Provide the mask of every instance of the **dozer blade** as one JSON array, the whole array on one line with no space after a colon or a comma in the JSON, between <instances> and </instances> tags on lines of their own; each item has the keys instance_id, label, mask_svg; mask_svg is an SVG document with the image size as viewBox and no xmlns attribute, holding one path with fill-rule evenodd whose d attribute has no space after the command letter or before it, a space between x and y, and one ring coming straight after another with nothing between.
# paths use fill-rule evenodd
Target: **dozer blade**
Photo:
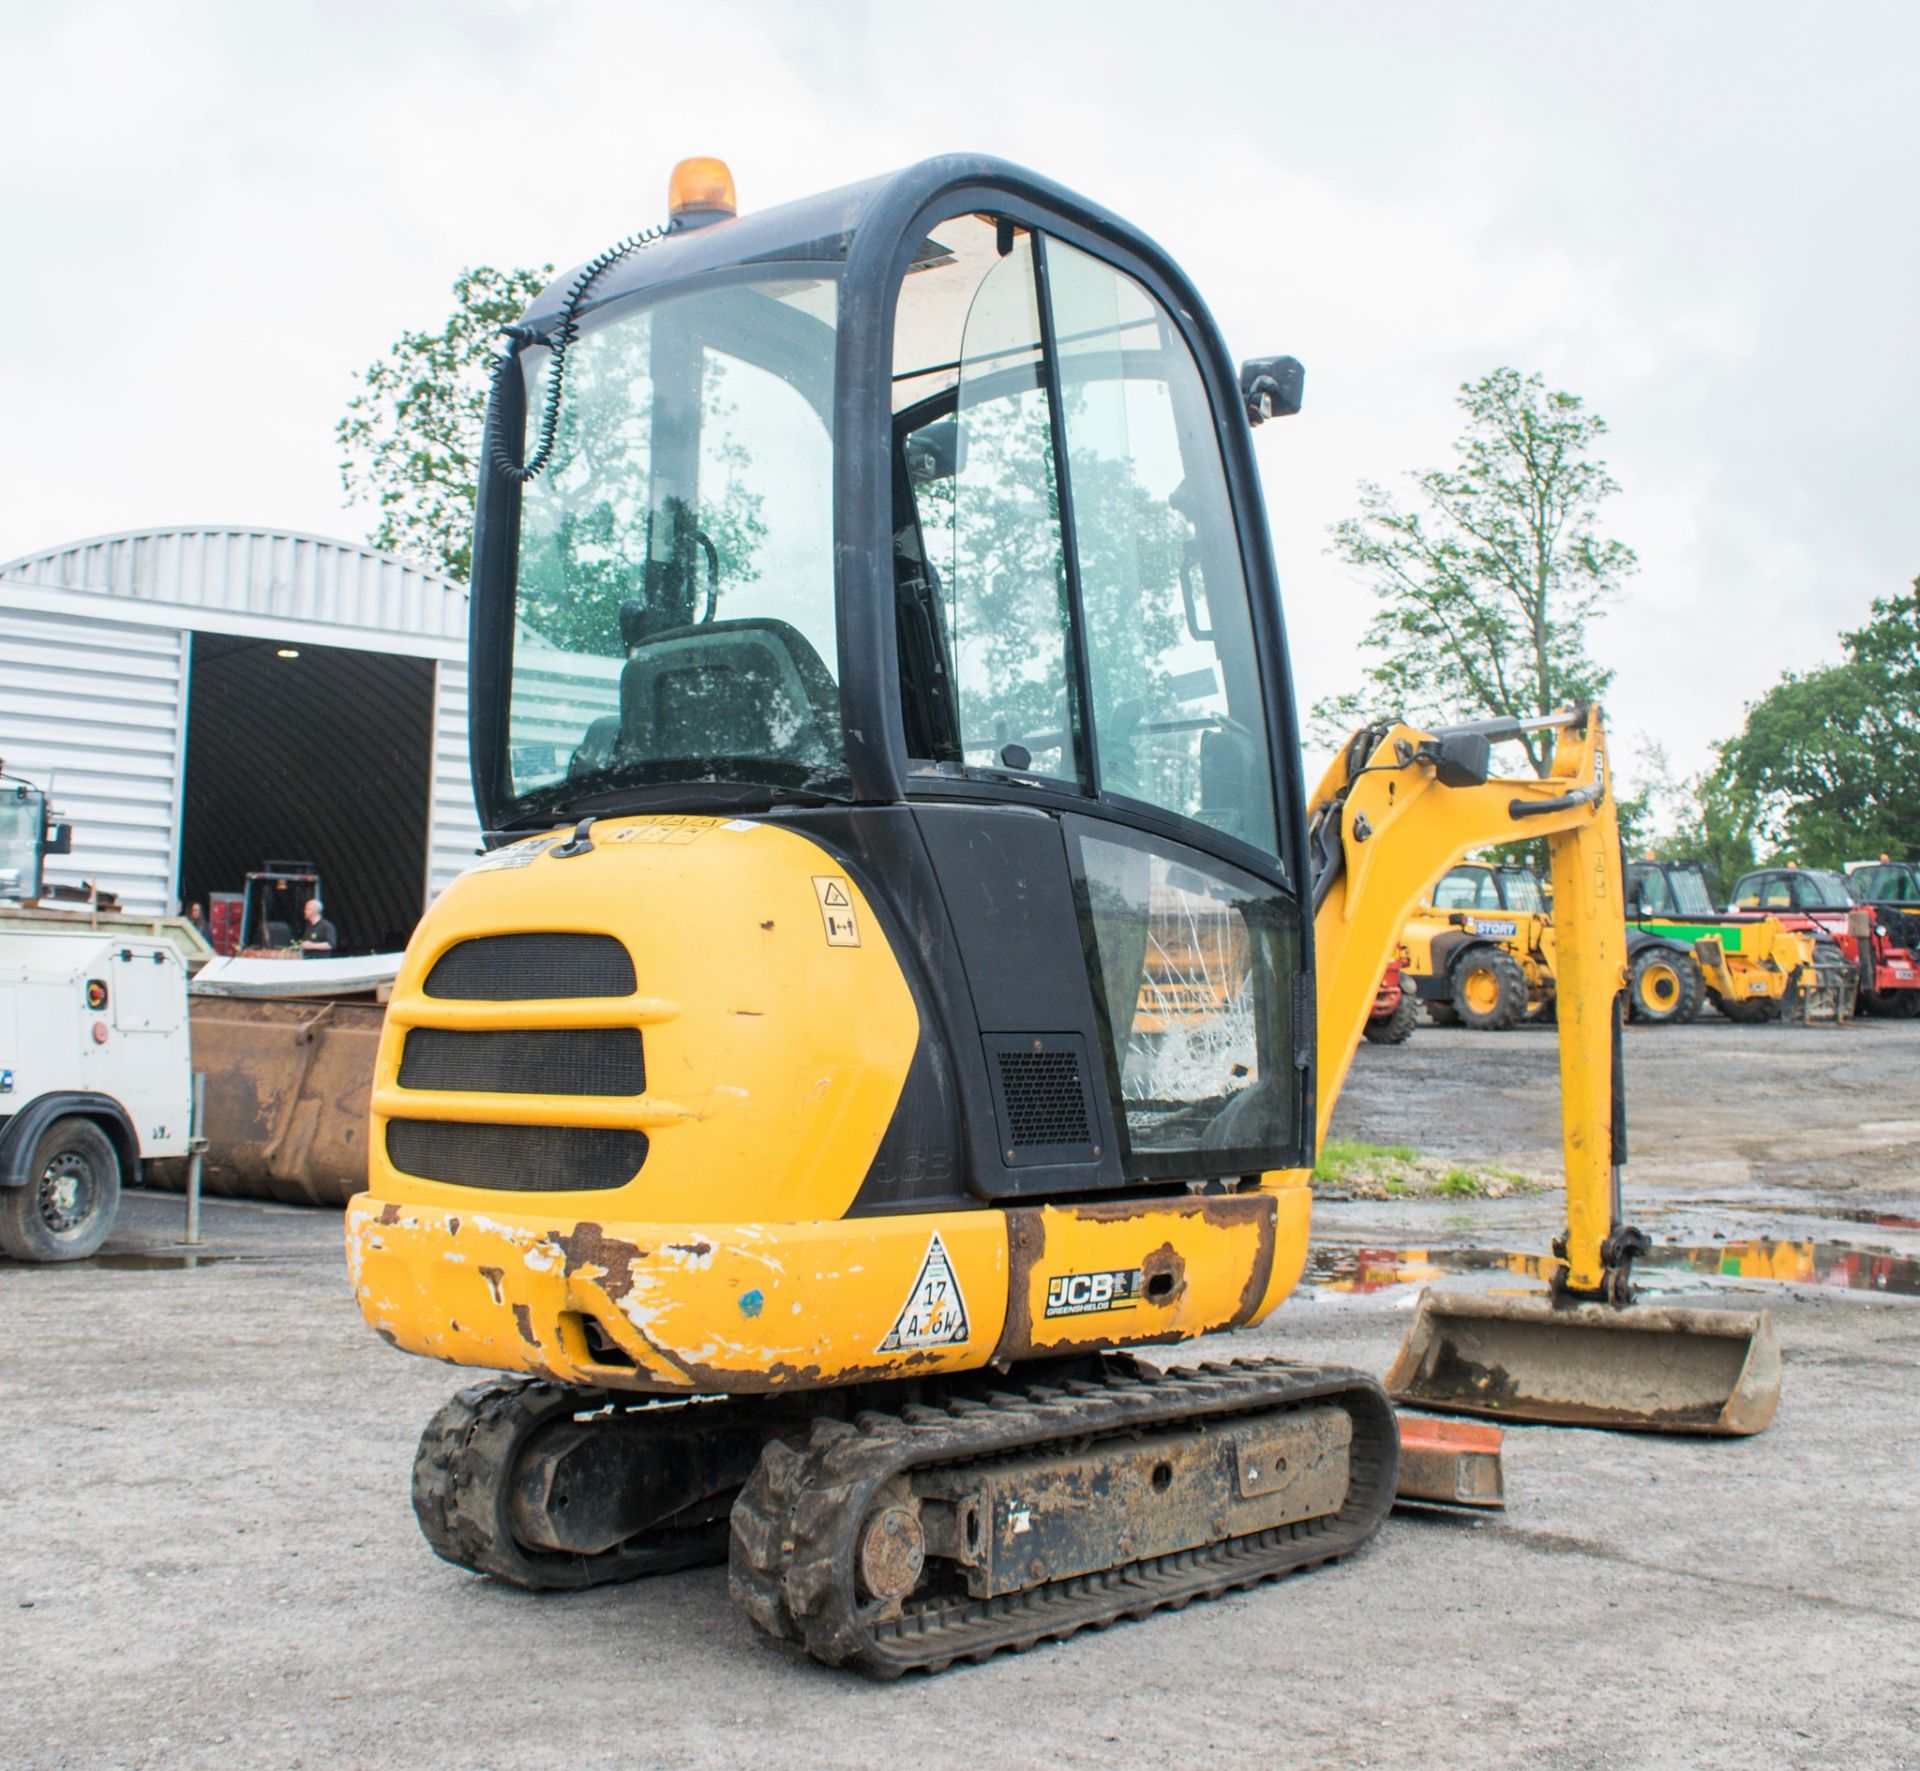
<instances>
[{"instance_id":1,"label":"dozer blade","mask_svg":"<svg viewBox=\"0 0 1920 1771\"><path fill-rule=\"evenodd\" d=\"M1384 1384L1394 1401L1437 1412L1476 1414L1508 1421L1718 1435L1756 1434L1770 1424L1778 1403L1783 1371L1769 1314L1655 1306L1617 1308L1595 1304L1556 1306L1549 1300L1426 1293Z\"/></svg>"}]
</instances>

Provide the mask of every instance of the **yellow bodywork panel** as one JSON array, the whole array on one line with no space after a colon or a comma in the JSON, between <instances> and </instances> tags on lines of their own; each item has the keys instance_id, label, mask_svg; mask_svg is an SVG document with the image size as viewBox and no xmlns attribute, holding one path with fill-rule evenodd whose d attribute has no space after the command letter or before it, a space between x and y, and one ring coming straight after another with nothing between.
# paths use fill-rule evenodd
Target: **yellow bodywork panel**
<instances>
[{"instance_id":1,"label":"yellow bodywork panel","mask_svg":"<svg viewBox=\"0 0 1920 1771\"><path fill-rule=\"evenodd\" d=\"M360 1196L349 1209L349 1268L363 1312L376 1329L403 1349L483 1367L541 1373L563 1381L657 1392L751 1392L969 1369L988 1363L1001 1339L1007 1307L1007 1219L987 1210L832 1222L559 1222L557 1213L409 1207Z\"/></svg>"},{"instance_id":2,"label":"yellow bodywork panel","mask_svg":"<svg viewBox=\"0 0 1920 1771\"><path fill-rule=\"evenodd\" d=\"M793 832L741 820L638 818L597 822L589 852L556 857L564 831L499 850L444 892L421 923L396 984L375 1078L370 1187L348 1210L349 1264L362 1313L395 1346L457 1363L653 1393L747 1392L962 1370L1100 1345L1158 1344L1257 1319L1293 1289L1305 1262L1310 1198L1297 1175L1268 1175L1251 1191L1079 1207L1025 1206L847 1218L896 1105L921 1032L911 994L869 902L821 848ZM645 1092L627 1096L547 1095L401 1087L404 1040L415 1029L503 1030L638 1026L645 1040ZM618 1187L549 1192L490 1175L486 1186L448 1184L401 1171L387 1155L386 1125L398 1119L641 1130L650 1142L635 1178ZM509 1001L450 1000L424 990L435 963L461 941L537 932L613 934L630 952L644 995Z\"/></svg>"},{"instance_id":3,"label":"yellow bodywork panel","mask_svg":"<svg viewBox=\"0 0 1920 1771\"><path fill-rule=\"evenodd\" d=\"M920 1034L913 999L869 903L818 845L768 823L683 817L599 820L590 853L556 859L564 833L511 844L468 871L434 902L415 934L395 984L375 1074L369 1181L377 1198L424 1206L472 1197L468 1190L399 1172L386 1157L389 1118L637 1129L649 1139L645 1163L623 1188L538 1192L541 1212L551 1219L761 1221L842 1217L866 1174L896 1105ZM645 1044L645 1093L628 1097L404 1090L398 1081L404 1038L413 1027L478 1030L571 1027L641 1027ZM478 1002L428 998L422 986L440 956L465 939L543 931L614 934L629 950L644 995L537 1002Z\"/></svg>"},{"instance_id":4,"label":"yellow bodywork panel","mask_svg":"<svg viewBox=\"0 0 1920 1771\"><path fill-rule=\"evenodd\" d=\"M465 1365L538 1373L568 1382L658 1393L746 1393L964 1370L1093 1347L1168 1343L1256 1319L1297 1284L1307 1251L1308 1195L1298 1188L1132 1205L963 1211L829 1222L711 1223L557 1222L553 1213L408 1205L359 1195L348 1208L349 1272L365 1318L396 1347Z\"/></svg>"}]
</instances>

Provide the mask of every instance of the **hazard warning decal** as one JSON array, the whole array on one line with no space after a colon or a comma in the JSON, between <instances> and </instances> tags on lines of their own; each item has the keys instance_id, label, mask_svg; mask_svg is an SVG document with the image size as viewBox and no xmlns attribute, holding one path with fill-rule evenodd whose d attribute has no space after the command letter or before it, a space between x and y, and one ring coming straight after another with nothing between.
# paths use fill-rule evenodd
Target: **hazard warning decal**
<instances>
[{"instance_id":1,"label":"hazard warning decal","mask_svg":"<svg viewBox=\"0 0 1920 1771\"><path fill-rule=\"evenodd\" d=\"M813 876L813 883L820 906L828 946L861 946L860 935L847 881L835 876Z\"/></svg>"},{"instance_id":2,"label":"hazard warning decal","mask_svg":"<svg viewBox=\"0 0 1920 1771\"><path fill-rule=\"evenodd\" d=\"M879 1353L928 1348L965 1343L969 1333L967 1313L959 1283L939 1234L933 1233L910 1295L878 1349Z\"/></svg>"}]
</instances>

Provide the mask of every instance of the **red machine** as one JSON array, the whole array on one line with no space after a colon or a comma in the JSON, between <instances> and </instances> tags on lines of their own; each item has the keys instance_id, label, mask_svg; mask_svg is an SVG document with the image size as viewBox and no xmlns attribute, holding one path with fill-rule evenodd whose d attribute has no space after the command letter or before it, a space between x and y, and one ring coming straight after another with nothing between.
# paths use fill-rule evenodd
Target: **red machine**
<instances>
[{"instance_id":1,"label":"red machine","mask_svg":"<svg viewBox=\"0 0 1920 1771\"><path fill-rule=\"evenodd\" d=\"M1402 980L1402 960L1397 957L1389 962L1376 994L1369 1018L1363 1029L1364 1036L1370 1043L1401 1044L1410 1039L1418 1018L1418 1004L1413 992L1405 987Z\"/></svg>"},{"instance_id":2,"label":"red machine","mask_svg":"<svg viewBox=\"0 0 1920 1771\"><path fill-rule=\"evenodd\" d=\"M1920 961L1916 961L1915 944L1920 941L1920 918L1896 907L1860 903L1844 876L1827 870L1787 866L1757 870L1742 876L1733 890L1731 909L1758 910L1777 917L1789 929L1811 930L1831 938L1858 973L1861 1002L1870 1013L1903 1018L1920 1012Z\"/></svg>"}]
</instances>

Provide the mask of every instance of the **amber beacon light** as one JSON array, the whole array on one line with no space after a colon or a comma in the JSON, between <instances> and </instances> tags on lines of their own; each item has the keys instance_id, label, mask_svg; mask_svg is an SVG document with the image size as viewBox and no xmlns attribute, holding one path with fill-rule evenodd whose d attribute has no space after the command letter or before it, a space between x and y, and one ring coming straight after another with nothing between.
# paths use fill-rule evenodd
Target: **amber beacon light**
<instances>
[{"instance_id":1,"label":"amber beacon light","mask_svg":"<svg viewBox=\"0 0 1920 1771\"><path fill-rule=\"evenodd\" d=\"M695 157L681 160L674 168L669 181L668 208L671 220L677 226L695 226L736 216L737 204L733 177L725 162L713 157Z\"/></svg>"}]
</instances>

